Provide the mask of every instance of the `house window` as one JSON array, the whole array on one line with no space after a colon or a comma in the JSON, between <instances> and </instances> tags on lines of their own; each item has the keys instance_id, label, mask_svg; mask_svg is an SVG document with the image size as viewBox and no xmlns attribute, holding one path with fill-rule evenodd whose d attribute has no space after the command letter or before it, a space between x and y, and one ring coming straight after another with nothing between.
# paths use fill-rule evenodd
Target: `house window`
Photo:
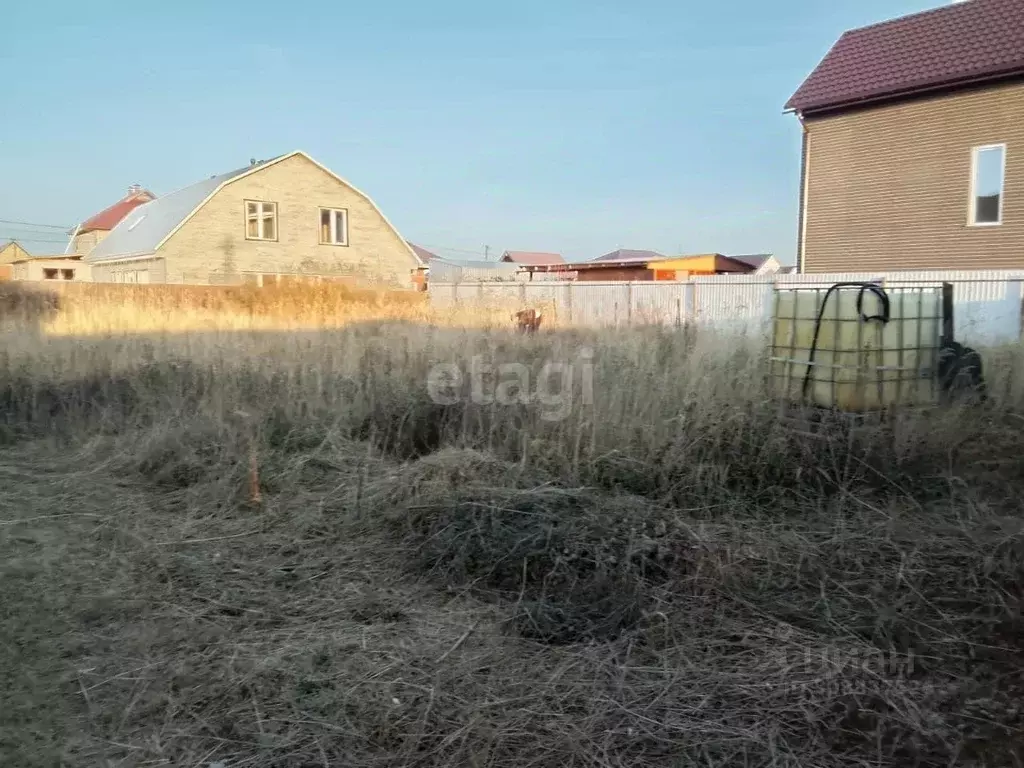
<instances>
[{"instance_id":1,"label":"house window","mask_svg":"<svg viewBox=\"0 0 1024 768\"><path fill-rule=\"evenodd\" d=\"M43 269L43 280L54 280L58 279L59 269Z\"/></svg>"},{"instance_id":2,"label":"house window","mask_svg":"<svg viewBox=\"0 0 1024 768\"><path fill-rule=\"evenodd\" d=\"M970 211L970 225L999 225L1002 219L1006 145L993 145L974 148L972 152L972 169Z\"/></svg>"},{"instance_id":3,"label":"house window","mask_svg":"<svg viewBox=\"0 0 1024 768\"><path fill-rule=\"evenodd\" d=\"M61 269L60 271L62 280L73 280L75 275L75 269Z\"/></svg>"},{"instance_id":4,"label":"house window","mask_svg":"<svg viewBox=\"0 0 1024 768\"><path fill-rule=\"evenodd\" d=\"M277 210L276 203L255 201L246 201L246 239L255 240L277 240Z\"/></svg>"},{"instance_id":5,"label":"house window","mask_svg":"<svg viewBox=\"0 0 1024 768\"><path fill-rule=\"evenodd\" d=\"M320 244L343 245L348 245L348 234L347 209L332 209L320 208Z\"/></svg>"}]
</instances>

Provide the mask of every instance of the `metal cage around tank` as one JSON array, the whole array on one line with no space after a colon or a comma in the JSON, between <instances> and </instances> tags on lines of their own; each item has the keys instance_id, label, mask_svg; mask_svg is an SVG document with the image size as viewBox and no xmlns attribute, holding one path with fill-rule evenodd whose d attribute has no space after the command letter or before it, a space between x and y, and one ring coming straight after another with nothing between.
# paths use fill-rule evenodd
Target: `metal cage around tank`
<instances>
[{"instance_id":1,"label":"metal cage around tank","mask_svg":"<svg viewBox=\"0 0 1024 768\"><path fill-rule=\"evenodd\" d=\"M953 336L953 303L952 284L883 286L879 283L840 283L829 286L782 288L775 290L770 355L770 385L776 397L788 403L858 413L878 411L897 406L927 406L937 404L942 394L939 376L941 353Z\"/></svg>"}]
</instances>

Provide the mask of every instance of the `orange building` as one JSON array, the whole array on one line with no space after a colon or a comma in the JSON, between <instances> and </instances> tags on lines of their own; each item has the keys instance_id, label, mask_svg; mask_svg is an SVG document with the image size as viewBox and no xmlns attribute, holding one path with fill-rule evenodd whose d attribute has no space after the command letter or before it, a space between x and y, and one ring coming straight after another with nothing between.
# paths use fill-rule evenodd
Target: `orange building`
<instances>
[{"instance_id":1,"label":"orange building","mask_svg":"<svg viewBox=\"0 0 1024 768\"><path fill-rule=\"evenodd\" d=\"M675 257L647 259L601 260L581 263L555 264L523 267L529 273L540 272L575 272L577 281L665 281L686 280L690 277L723 274L749 274L757 270L755 266L747 262L720 254L702 254Z\"/></svg>"}]
</instances>

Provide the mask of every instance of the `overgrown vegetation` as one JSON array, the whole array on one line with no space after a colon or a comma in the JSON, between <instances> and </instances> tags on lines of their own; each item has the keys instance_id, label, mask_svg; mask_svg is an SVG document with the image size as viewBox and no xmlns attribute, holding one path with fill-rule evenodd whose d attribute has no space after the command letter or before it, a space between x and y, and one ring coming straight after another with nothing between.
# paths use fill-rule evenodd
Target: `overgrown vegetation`
<instances>
[{"instance_id":1,"label":"overgrown vegetation","mask_svg":"<svg viewBox=\"0 0 1024 768\"><path fill-rule=\"evenodd\" d=\"M0 363L0 765L378 766L1015 766L1023 759L1024 441L1019 349L989 353L990 402L986 407L902 415L878 423L806 425L783 419L763 386L762 360L744 341L661 330L544 332L523 338L502 329L432 322L365 301L336 329L261 331L258 322L239 330L234 309L201 331L157 335L94 333L107 320L73 320L52 306L41 336L11 320ZM542 403L433 402L425 383L434 364L519 361L536 374L546 361L577 362L583 349L593 349L593 402L577 367L559 419Z\"/></svg>"}]
</instances>

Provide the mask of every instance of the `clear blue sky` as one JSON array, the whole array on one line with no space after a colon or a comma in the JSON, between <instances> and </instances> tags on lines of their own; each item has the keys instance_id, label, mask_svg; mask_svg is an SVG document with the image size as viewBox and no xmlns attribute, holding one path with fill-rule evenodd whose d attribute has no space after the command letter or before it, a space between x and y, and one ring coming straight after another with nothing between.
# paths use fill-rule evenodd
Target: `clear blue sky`
<instances>
[{"instance_id":1,"label":"clear blue sky","mask_svg":"<svg viewBox=\"0 0 1024 768\"><path fill-rule=\"evenodd\" d=\"M353 2L251 2L61 3L12 1L4 12L4 44L0 48L0 219L70 226L118 199L136 181L160 195L219 172L301 148L371 195L406 237L454 257L512 249L561 251L571 258L589 258L622 246L676 252L774 253L791 263L795 251L800 130L795 116L781 114L783 104L843 30L943 4L940 0L730 0L708 1L519 0L513 3L460 0ZM59 232L0 224L0 241L13 236L49 239ZM36 254L60 250L58 243L25 242Z\"/></svg>"}]
</instances>

